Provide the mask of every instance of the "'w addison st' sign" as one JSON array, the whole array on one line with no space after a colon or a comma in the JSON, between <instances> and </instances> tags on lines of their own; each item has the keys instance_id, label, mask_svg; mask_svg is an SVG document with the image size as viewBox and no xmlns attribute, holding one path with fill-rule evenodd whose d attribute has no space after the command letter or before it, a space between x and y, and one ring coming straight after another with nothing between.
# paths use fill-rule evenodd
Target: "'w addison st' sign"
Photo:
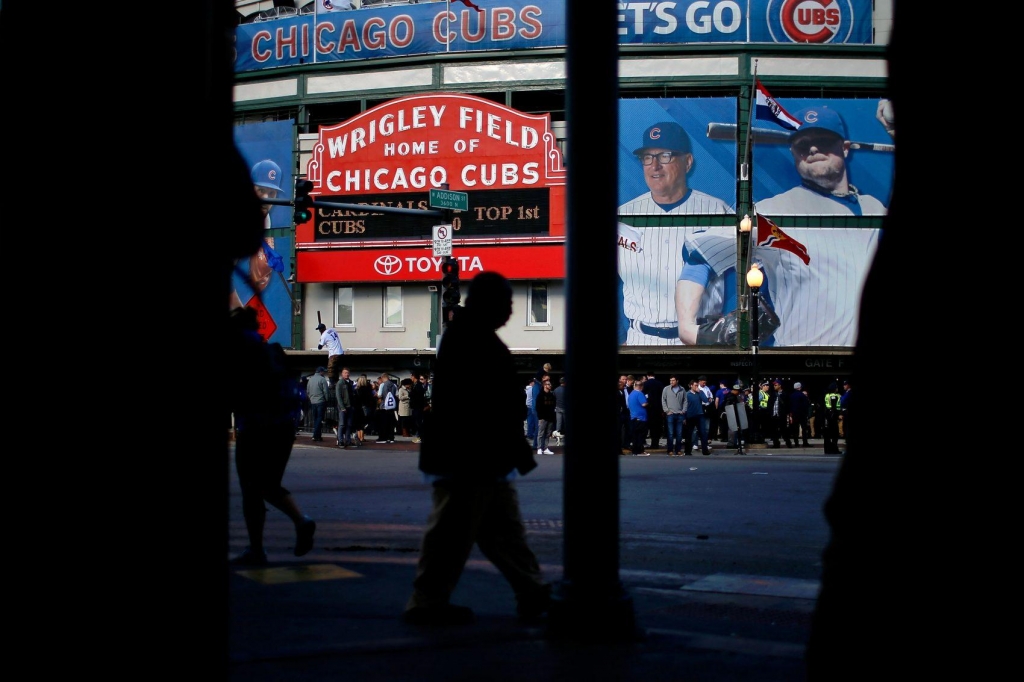
<instances>
[{"instance_id":1,"label":"'w addison st' sign","mask_svg":"<svg viewBox=\"0 0 1024 682\"><path fill-rule=\"evenodd\" d=\"M478 97L453 94L436 94L395 99L338 125L321 129L308 169L308 179L315 183L311 195L321 201L366 205L366 210L316 208L313 221L298 227L297 241L318 243L356 240L431 239L436 217L374 212L374 205L429 210L429 189L443 187L468 193L468 211L454 213L454 239L471 237L564 236L564 193L565 173L550 125L550 115L527 115Z\"/></svg>"}]
</instances>

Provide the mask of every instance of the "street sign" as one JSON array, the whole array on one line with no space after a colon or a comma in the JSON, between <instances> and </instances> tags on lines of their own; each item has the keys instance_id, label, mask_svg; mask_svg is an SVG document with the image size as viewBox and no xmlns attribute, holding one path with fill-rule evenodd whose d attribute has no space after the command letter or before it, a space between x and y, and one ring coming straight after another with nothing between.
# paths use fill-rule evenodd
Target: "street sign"
<instances>
[{"instance_id":1,"label":"street sign","mask_svg":"<svg viewBox=\"0 0 1024 682\"><path fill-rule=\"evenodd\" d=\"M449 209L464 211L468 211L468 193L448 190L431 188L429 191L429 204L430 208Z\"/></svg>"},{"instance_id":2,"label":"street sign","mask_svg":"<svg viewBox=\"0 0 1024 682\"><path fill-rule=\"evenodd\" d=\"M433 226L433 257L452 256L452 234L453 230L451 225L445 224Z\"/></svg>"}]
</instances>

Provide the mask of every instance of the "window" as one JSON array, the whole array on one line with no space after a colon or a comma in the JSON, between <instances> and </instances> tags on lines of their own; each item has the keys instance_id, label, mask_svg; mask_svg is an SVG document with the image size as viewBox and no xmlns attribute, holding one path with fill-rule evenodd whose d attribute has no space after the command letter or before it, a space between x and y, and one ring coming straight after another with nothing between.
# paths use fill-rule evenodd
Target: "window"
<instances>
[{"instance_id":1,"label":"window","mask_svg":"<svg viewBox=\"0 0 1024 682\"><path fill-rule=\"evenodd\" d=\"M354 326L353 296L353 289L350 287L339 287L335 287L335 326Z\"/></svg>"},{"instance_id":2,"label":"window","mask_svg":"<svg viewBox=\"0 0 1024 682\"><path fill-rule=\"evenodd\" d=\"M528 305L529 315L528 326L548 326L549 324L547 285L544 283L532 283L529 288L528 293Z\"/></svg>"},{"instance_id":3,"label":"window","mask_svg":"<svg viewBox=\"0 0 1024 682\"><path fill-rule=\"evenodd\" d=\"M384 327L400 327L404 325L402 294L401 286L388 286L384 288Z\"/></svg>"}]
</instances>

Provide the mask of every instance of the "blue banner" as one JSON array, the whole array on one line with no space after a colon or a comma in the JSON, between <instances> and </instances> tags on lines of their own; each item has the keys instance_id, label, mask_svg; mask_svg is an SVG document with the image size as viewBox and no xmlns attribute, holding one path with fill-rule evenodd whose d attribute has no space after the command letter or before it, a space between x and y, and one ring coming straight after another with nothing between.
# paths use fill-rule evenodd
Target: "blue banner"
<instances>
[{"instance_id":1,"label":"blue banner","mask_svg":"<svg viewBox=\"0 0 1024 682\"><path fill-rule=\"evenodd\" d=\"M290 236L266 236L260 249L252 256L240 259L235 264L232 276L232 288L229 298L229 307L250 307L256 311L260 334L268 341L280 343L287 348L291 346L291 323L293 312L291 285L288 281L291 271L290 262L294 239ZM239 151L249 168L254 188L261 197L275 199L290 199L293 192L292 153L295 121L290 120L235 126L234 139ZM292 228L292 207L264 204L266 229L285 227Z\"/></svg>"},{"instance_id":2,"label":"blue banner","mask_svg":"<svg viewBox=\"0 0 1024 682\"><path fill-rule=\"evenodd\" d=\"M727 211L706 209L700 210L670 211L701 214L734 213L736 200L736 171L737 143L735 139L711 139L705 134L709 123L716 121L735 124L737 105L735 98L667 98L663 99L623 99L619 101L618 159L619 187L618 203L623 206L629 201L650 191L645 172L645 167L634 152L645 145L644 136L649 127L660 122L672 122L678 124L685 133L692 157L692 164L683 175L685 186L719 199L728 207ZM664 210L622 209L620 215L659 215L669 212Z\"/></svg>"},{"instance_id":3,"label":"blue banner","mask_svg":"<svg viewBox=\"0 0 1024 682\"><path fill-rule=\"evenodd\" d=\"M479 0L480 11L458 3L433 2L295 16L239 25L236 30L236 73L278 67L416 55L495 50L523 50L566 46L565 0ZM619 43L625 45L717 43L871 44L872 0L682 0L665 2L618 2Z\"/></svg>"},{"instance_id":4,"label":"blue banner","mask_svg":"<svg viewBox=\"0 0 1024 682\"><path fill-rule=\"evenodd\" d=\"M769 216L834 214L864 216L886 214L890 200L894 179L895 141L879 118L880 101L876 99L833 99L779 98L778 102L802 124L798 135L764 120L755 120L752 133L753 199L758 212ZM802 137L812 137L814 130L823 130L838 142L835 148L802 148L800 142Z\"/></svg>"}]
</instances>

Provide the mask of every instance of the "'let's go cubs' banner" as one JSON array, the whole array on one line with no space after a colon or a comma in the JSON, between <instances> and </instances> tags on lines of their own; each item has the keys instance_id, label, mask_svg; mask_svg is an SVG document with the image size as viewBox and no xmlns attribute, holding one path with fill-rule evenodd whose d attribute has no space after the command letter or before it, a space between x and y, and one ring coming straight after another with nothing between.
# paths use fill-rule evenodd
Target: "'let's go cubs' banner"
<instances>
[{"instance_id":1,"label":"'let's go cubs' banner","mask_svg":"<svg viewBox=\"0 0 1024 682\"><path fill-rule=\"evenodd\" d=\"M236 72L309 64L453 52L536 49L567 46L565 0L478 0L479 11L459 3L436 2L301 15L239 25L236 30ZM619 44L627 45L715 43L870 44L872 33L872 0L683 0L662 2L617 2Z\"/></svg>"}]
</instances>

